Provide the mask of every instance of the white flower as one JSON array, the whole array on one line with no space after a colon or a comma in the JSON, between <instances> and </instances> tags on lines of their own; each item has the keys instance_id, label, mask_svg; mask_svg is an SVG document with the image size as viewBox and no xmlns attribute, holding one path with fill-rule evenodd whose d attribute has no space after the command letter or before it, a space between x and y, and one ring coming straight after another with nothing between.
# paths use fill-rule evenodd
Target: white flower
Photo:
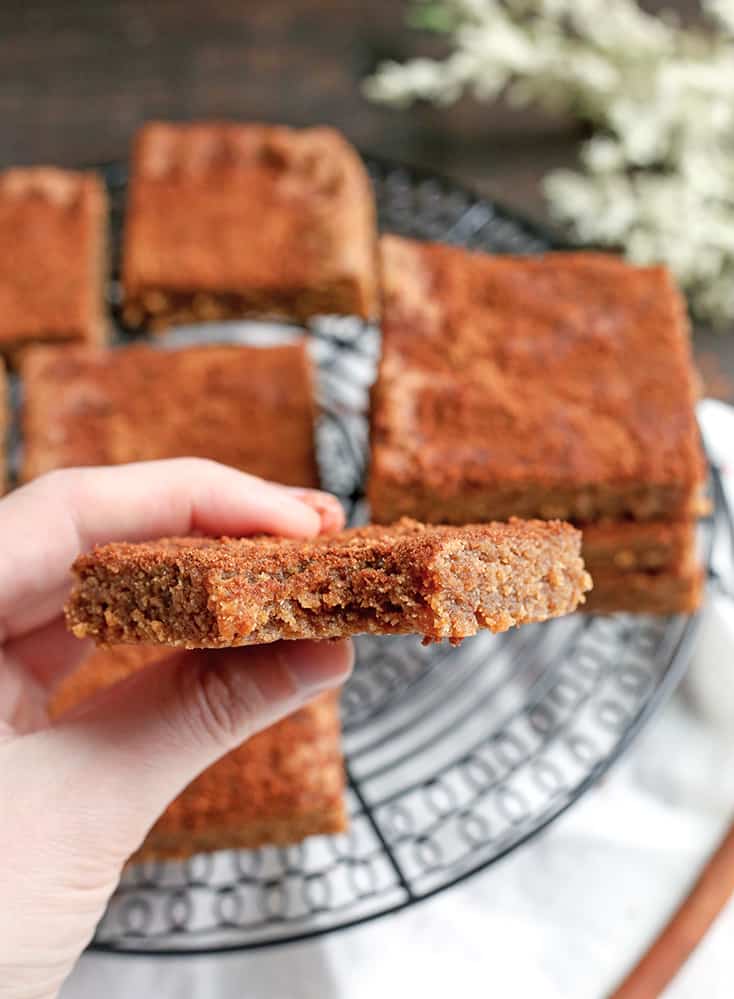
<instances>
[{"instance_id":1,"label":"white flower","mask_svg":"<svg viewBox=\"0 0 734 999\"><path fill-rule=\"evenodd\" d=\"M731 0L703 0L703 6L709 15L719 21L722 28L726 30L730 34L734 35L734 2Z\"/></svg>"},{"instance_id":2,"label":"white flower","mask_svg":"<svg viewBox=\"0 0 734 999\"><path fill-rule=\"evenodd\" d=\"M553 213L582 241L623 248L634 261L666 263L685 287L696 310L716 323L734 319L734 0L702 0L702 7L716 29L707 34L679 27L674 21L646 14L634 0L416 0L416 7L437 10L451 27L452 50L446 59L384 64L365 84L365 93L372 99L405 107L418 98L449 105L467 91L486 101L504 93L513 104L534 104L579 114L598 131L581 149L581 171L556 171L543 184Z\"/></svg>"}]
</instances>

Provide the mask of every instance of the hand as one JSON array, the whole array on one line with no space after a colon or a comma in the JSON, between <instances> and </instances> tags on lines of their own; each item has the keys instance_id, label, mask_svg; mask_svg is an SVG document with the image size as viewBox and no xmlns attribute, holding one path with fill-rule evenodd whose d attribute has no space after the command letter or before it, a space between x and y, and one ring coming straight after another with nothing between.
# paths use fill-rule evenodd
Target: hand
<instances>
[{"instance_id":1,"label":"hand","mask_svg":"<svg viewBox=\"0 0 734 999\"><path fill-rule=\"evenodd\" d=\"M263 532L305 537L343 526L343 514L336 500L326 494L277 486L211 462L185 459L100 469L76 469L48 474L0 501L0 927L0 998L53 997L91 936L124 866L162 810L196 775L249 736L299 707L321 690L344 681L352 663L349 643L288 642L230 650L177 653L107 690L50 726L45 704L61 680L91 649L66 632L61 612L70 582L69 566L77 555L97 543L193 533L241 535Z\"/></svg>"}]
</instances>

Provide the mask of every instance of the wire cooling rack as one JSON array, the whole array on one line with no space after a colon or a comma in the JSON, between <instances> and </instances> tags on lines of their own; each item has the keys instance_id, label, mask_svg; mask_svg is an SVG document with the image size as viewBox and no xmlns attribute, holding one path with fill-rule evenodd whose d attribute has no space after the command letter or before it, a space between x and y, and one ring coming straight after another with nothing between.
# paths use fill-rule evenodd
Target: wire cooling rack
<instances>
[{"instance_id":1,"label":"wire cooling rack","mask_svg":"<svg viewBox=\"0 0 734 999\"><path fill-rule=\"evenodd\" d=\"M128 954L196 954L255 948L313 937L400 910L448 888L493 863L538 832L571 805L611 766L684 672L696 626L695 617L585 616L580 614L496 636L482 633L455 649L445 645L421 646L415 637L357 638L357 666L341 698L351 831L342 836L313 838L296 847L199 855L183 863L148 862L127 870L94 938L93 949ZM314 321L310 341L319 372L323 415L318 431L319 458L325 485L342 497L353 523L364 518L363 486L367 452L366 399L379 351L379 332L350 319ZM382 229L500 252L538 253L554 245L550 237L519 217L440 178L369 159ZM734 537L719 474L712 468L714 512L702 525L702 549L711 576L712 548L718 536ZM175 331L172 345L194 338L252 339L273 336L272 327L245 323ZM107 166L117 246L125 183L124 167ZM110 295L113 307L119 300L114 283Z\"/></svg>"}]
</instances>

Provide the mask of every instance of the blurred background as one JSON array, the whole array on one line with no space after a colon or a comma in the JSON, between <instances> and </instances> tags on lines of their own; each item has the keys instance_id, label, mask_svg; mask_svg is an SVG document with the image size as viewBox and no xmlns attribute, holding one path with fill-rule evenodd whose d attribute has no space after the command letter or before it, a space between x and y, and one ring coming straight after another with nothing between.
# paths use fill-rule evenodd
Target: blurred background
<instances>
[{"instance_id":1,"label":"blurred background","mask_svg":"<svg viewBox=\"0 0 734 999\"><path fill-rule=\"evenodd\" d=\"M304 125L327 122L341 129L362 150L448 174L485 194L501 200L543 222L549 217L540 182L551 170L574 166L589 128L567 113L547 113L534 106L517 109L503 100L482 103L467 95L448 109L419 101L404 111L366 100L361 84L385 60L405 61L419 56L442 57L450 49L445 37L410 26L410 5L400 0L211 0L205 4L192 0L78 0L71 2L10 0L0 6L0 125L3 137L0 166L49 162L64 165L91 164L126 156L130 139L137 126L152 118L179 119L216 116ZM711 333L699 324L695 346L709 395L734 399L734 339ZM696 27L703 18L698 0L642 3L644 10L675 12L683 25Z\"/></svg>"},{"instance_id":2,"label":"blurred background","mask_svg":"<svg viewBox=\"0 0 734 999\"><path fill-rule=\"evenodd\" d=\"M328 123L340 128L360 149L450 174L485 194L502 198L540 218L546 213L539 181L549 169L574 164L582 130L572 117L511 108L502 102L483 106L468 96L448 111L419 103L404 114L365 100L360 83L385 59L405 60L418 55L441 55L447 48L444 39L411 29L407 22L408 4L403 0L160 0L76 0L72 2L8 0L0 6L0 124L3 132L0 165L43 162L76 165L125 156L133 131L149 118L181 119L217 116L305 125ZM675 9L691 21L700 11L696 0L644 3L646 9Z\"/></svg>"}]
</instances>

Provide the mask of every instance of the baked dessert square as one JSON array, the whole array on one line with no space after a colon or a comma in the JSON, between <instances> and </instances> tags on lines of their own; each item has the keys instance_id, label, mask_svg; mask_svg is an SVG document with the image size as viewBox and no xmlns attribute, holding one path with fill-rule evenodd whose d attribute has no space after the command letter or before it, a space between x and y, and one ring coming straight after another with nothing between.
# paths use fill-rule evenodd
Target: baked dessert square
<instances>
[{"instance_id":1,"label":"baked dessert square","mask_svg":"<svg viewBox=\"0 0 734 999\"><path fill-rule=\"evenodd\" d=\"M609 571L615 573L634 572L684 571L696 564L696 522L691 520L677 522L651 521L600 522L583 526L582 552L587 568L596 581L597 573Z\"/></svg>"},{"instance_id":2,"label":"baked dessert square","mask_svg":"<svg viewBox=\"0 0 734 999\"><path fill-rule=\"evenodd\" d=\"M0 352L12 361L26 344L40 341L101 343L106 335L104 292L106 261L106 193L102 182L94 173L63 170L52 167L22 167L0 172Z\"/></svg>"},{"instance_id":3,"label":"baked dessert square","mask_svg":"<svg viewBox=\"0 0 734 999\"><path fill-rule=\"evenodd\" d=\"M679 522L614 522L593 524L584 526L582 550L586 566L594 580L594 587L583 610L599 613L629 612L663 614L691 613L699 608L704 592L704 576L697 554L696 523L690 520Z\"/></svg>"},{"instance_id":4,"label":"baked dessert square","mask_svg":"<svg viewBox=\"0 0 734 999\"><path fill-rule=\"evenodd\" d=\"M685 567L653 571L630 571L594 570L594 587L583 609L592 613L607 614L619 612L641 613L666 615L694 613L700 606L704 596L704 572L695 561Z\"/></svg>"},{"instance_id":5,"label":"baked dessert square","mask_svg":"<svg viewBox=\"0 0 734 999\"><path fill-rule=\"evenodd\" d=\"M99 644L152 643L189 647L226 647L302 638L327 639L369 632L380 634L418 633L428 641L450 640L454 644L484 628L496 631L574 611L591 584L580 556L581 533L565 523L524 521L464 527L429 527L407 520L391 527L363 527L305 540L264 537L245 539L176 538L146 543L115 543L99 547L74 562L76 584L66 608L68 626L79 638L90 636Z\"/></svg>"},{"instance_id":6,"label":"baked dessert square","mask_svg":"<svg viewBox=\"0 0 734 999\"><path fill-rule=\"evenodd\" d=\"M683 519L697 514L705 471L694 412L695 385L684 303L664 267L635 267L614 257L595 253L552 253L538 257L501 257L387 236L381 240L383 354L372 400L369 496L373 520L387 524L404 515L431 522L466 523L517 516L559 518L585 523L601 518L646 520Z\"/></svg>"},{"instance_id":7,"label":"baked dessert square","mask_svg":"<svg viewBox=\"0 0 734 999\"><path fill-rule=\"evenodd\" d=\"M254 848L267 844L283 845L298 842L310 835L342 832L346 825L338 701L336 693L328 692L287 718L247 741L196 778L172 803L154 825L133 861L155 858L170 859L221 849ZM130 646L96 651L82 666L63 682L52 703L51 712L55 718L103 688L160 659L167 652L159 647Z\"/></svg>"},{"instance_id":8,"label":"baked dessert square","mask_svg":"<svg viewBox=\"0 0 734 999\"><path fill-rule=\"evenodd\" d=\"M275 125L223 123L175 124L157 122L146 125L138 134L134 145L129 200L124 233L122 276L124 296L123 320L131 327L146 325L155 330L181 323L256 315L280 315L303 320L315 314L352 314L369 318L377 312L376 231L374 199L369 179L359 156L341 134L331 128L292 129Z\"/></svg>"},{"instance_id":9,"label":"baked dessert square","mask_svg":"<svg viewBox=\"0 0 734 999\"><path fill-rule=\"evenodd\" d=\"M290 343L267 347L226 345L167 350L141 345L109 351L72 348L37 347L26 352L21 371L24 394L22 421L24 443L22 478L26 481L54 468L125 462L191 456L213 459L263 477L307 488L319 483L314 445L315 411L311 365L304 337Z\"/></svg>"}]
</instances>

